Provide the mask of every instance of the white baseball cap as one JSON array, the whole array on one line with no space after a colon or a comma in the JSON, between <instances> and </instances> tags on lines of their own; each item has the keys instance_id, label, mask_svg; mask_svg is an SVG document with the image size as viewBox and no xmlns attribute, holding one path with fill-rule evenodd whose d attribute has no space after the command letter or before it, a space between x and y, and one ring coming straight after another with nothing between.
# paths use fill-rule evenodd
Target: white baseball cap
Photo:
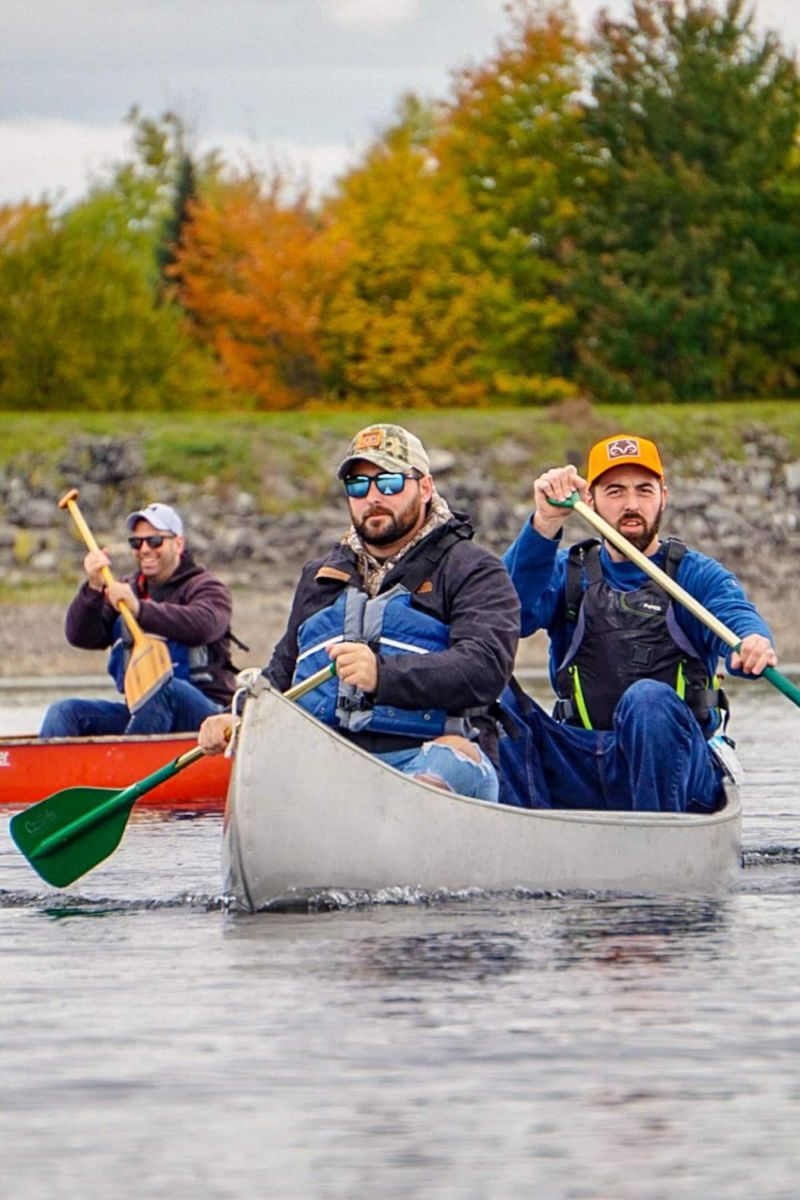
<instances>
[{"instance_id":1,"label":"white baseball cap","mask_svg":"<svg viewBox=\"0 0 800 1200\"><path fill-rule=\"evenodd\" d=\"M131 532L139 520L144 520L150 523L157 530L171 533L183 537L183 524L181 518L174 509L167 505L160 503L151 503L141 510L131 513L126 520L126 527Z\"/></svg>"}]
</instances>

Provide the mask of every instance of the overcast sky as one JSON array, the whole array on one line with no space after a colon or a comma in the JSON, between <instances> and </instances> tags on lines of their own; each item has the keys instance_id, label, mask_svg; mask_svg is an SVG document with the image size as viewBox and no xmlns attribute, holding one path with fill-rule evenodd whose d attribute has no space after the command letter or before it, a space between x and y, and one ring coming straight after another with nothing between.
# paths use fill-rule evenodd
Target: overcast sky
<instances>
[{"instance_id":1,"label":"overcast sky","mask_svg":"<svg viewBox=\"0 0 800 1200\"><path fill-rule=\"evenodd\" d=\"M124 117L134 104L153 117L172 107L196 129L200 148L220 147L228 160L279 161L306 170L318 189L324 187L390 119L399 98L410 90L429 97L446 96L452 69L485 59L509 26L503 0L0 0L0 203L47 195L63 201L77 197L108 164L125 156L130 145ZM796 0L761 0L755 5L760 27L776 29L788 51L800 45L800 3ZM600 5L595 0L573 0L574 9L586 24ZM614 0L607 6L617 13L628 11L626 0Z\"/></svg>"}]
</instances>

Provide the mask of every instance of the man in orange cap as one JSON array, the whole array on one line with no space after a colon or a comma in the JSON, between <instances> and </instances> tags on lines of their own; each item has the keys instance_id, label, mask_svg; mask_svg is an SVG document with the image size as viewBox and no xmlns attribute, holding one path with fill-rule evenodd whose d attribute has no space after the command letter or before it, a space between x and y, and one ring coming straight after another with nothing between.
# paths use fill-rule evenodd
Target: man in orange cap
<instances>
[{"instance_id":1,"label":"man in orange cap","mask_svg":"<svg viewBox=\"0 0 800 1200\"><path fill-rule=\"evenodd\" d=\"M714 560L672 539L661 540L659 531L668 496L661 456L653 441L626 433L604 438L590 448L585 477L572 464L546 471L533 482L535 510L504 559L521 601L521 632L524 637L545 628L550 636L550 678L558 699L552 718L518 691L505 697L526 731L526 737L504 740L501 760L507 801L540 806L712 812L722 802L723 769L711 741L724 730L725 700L715 678L718 659L724 655L729 672L752 677L778 662L769 629L733 575ZM575 492L614 528L742 639L735 652L685 608L677 604L634 562L608 542L590 539L567 549L560 547L563 527L573 510L548 503L567 499Z\"/></svg>"}]
</instances>

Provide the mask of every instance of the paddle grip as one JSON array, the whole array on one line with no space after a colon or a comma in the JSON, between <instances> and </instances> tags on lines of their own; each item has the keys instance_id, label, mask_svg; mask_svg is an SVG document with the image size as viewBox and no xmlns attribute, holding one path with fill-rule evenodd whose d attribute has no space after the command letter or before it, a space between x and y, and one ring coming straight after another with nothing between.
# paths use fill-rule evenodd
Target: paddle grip
<instances>
[{"instance_id":1,"label":"paddle grip","mask_svg":"<svg viewBox=\"0 0 800 1200\"><path fill-rule=\"evenodd\" d=\"M79 495L78 489L73 488L63 496L59 503L59 508L66 508L69 512L89 550L96 551L100 549L96 540L82 514L76 502ZM121 599L118 603L118 610L135 641L140 641L143 635L140 628L129 608ZM109 566L105 565L100 568L104 582L108 585L115 580Z\"/></svg>"}]
</instances>

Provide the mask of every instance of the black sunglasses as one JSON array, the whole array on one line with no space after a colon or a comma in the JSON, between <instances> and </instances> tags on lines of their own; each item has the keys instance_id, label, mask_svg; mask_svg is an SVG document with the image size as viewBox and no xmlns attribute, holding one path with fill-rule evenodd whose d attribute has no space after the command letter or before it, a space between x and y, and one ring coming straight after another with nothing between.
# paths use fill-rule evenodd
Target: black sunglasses
<instances>
[{"instance_id":1,"label":"black sunglasses","mask_svg":"<svg viewBox=\"0 0 800 1200\"><path fill-rule=\"evenodd\" d=\"M354 498L365 498L368 494L371 484L374 483L379 493L388 496L396 495L402 492L408 479L417 479L416 475L408 475L398 472L396 473L382 473L375 475L361 475L347 476L344 480L344 486L348 496Z\"/></svg>"},{"instance_id":2,"label":"black sunglasses","mask_svg":"<svg viewBox=\"0 0 800 1200\"><path fill-rule=\"evenodd\" d=\"M128 538L128 545L135 551L139 551L145 542L151 549L158 549L163 545L164 541L172 538L176 535L170 534L154 534L156 535L138 536L132 536Z\"/></svg>"}]
</instances>

